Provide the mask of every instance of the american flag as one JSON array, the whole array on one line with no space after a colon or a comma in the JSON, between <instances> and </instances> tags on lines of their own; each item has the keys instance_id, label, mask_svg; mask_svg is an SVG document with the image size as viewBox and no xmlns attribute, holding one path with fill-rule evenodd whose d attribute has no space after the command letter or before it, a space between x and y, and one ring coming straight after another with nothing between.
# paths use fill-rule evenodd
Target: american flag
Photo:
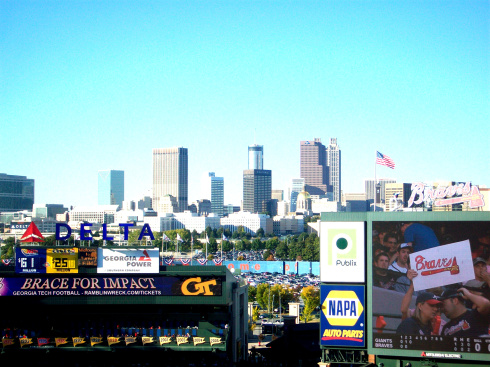
<instances>
[{"instance_id":1,"label":"american flag","mask_svg":"<svg viewBox=\"0 0 490 367\"><path fill-rule=\"evenodd\" d=\"M393 160L389 157L387 155L383 155L383 154L377 151L376 158L376 164L383 165L393 169L395 168L395 164Z\"/></svg>"},{"instance_id":2,"label":"american flag","mask_svg":"<svg viewBox=\"0 0 490 367\"><path fill-rule=\"evenodd\" d=\"M201 265L205 265L207 263L207 259L197 259L198 263Z\"/></svg>"}]
</instances>

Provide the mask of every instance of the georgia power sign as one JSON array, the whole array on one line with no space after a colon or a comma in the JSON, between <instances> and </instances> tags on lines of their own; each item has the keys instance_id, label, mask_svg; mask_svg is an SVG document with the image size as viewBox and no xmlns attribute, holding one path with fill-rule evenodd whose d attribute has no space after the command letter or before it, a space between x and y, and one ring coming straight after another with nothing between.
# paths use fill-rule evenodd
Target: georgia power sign
<instances>
[{"instance_id":1,"label":"georgia power sign","mask_svg":"<svg viewBox=\"0 0 490 367\"><path fill-rule=\"evenodd\" d=\"M323 282L346 283L357 282L361 283L365 281L365 226L364 222L320 222L320 280Z\"/></svg>"},{"instance_id":2,"label":"georgia power sign","mask_svg":"<svg viewBox=\"0 0 490 367\"><path fill-rule=\"evenodd\" d=\"M320 344L326 346L337 346L364 347L365 341L364 286L346 285L321 285L321 308L322 312L321 317L321 333Z\"/></svg>"}]
</instances>

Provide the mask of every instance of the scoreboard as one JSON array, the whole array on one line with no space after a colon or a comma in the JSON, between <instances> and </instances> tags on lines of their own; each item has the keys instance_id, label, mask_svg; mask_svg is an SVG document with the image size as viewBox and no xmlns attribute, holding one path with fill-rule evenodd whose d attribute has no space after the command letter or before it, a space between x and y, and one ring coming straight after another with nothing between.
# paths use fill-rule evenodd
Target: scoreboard
<instances>
[{"instance_id":1,"label":"scoreboard","mask_svg":"<svg viewBox=\"0 0 490 367\"><path fill-rule=\"evenodd\" d=\"M49 249L43 248L26 248L16 247L16 273L34 274L55 273L78 273L78 248L53 248Z\"/></svg>"},{"instance_id":2,"label":"scoreboard","mask_svg":"<svg viewBox=\"0 0 490 367\"><path fill-rule=\"evenodd\" d=\"M53 248L47 249L46 258L46 273L78 273L78 248Z\"/></svg>"},{"instance_id":3,"label":"scoreboard","mask_svg":"<svg viewBox=\"0 0 490 367\"><path fill-rule=\"evenodd\" d=\"M46 273L46 249L44 248L35 249L27 248L22 248L16 247L16 273Z\"/></svg>"}]
</instances>

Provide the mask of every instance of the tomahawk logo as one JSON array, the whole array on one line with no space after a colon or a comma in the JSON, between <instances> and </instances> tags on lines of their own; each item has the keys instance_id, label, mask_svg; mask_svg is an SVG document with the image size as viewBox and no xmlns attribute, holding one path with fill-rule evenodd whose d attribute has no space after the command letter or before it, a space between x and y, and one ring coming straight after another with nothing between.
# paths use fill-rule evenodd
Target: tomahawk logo
<instances>
[{"instance_id":1,"label":"tomahawk logo","mask_svg":"<svg viewBox=\"0 0 490 367\"><path fill-rule=\"evenodd\" d=\"M149 256L147 251L145 249L143 252L143 256L140 256L139 260L137 261L151 261L151 258Z\"/></svg>"}]
</instances>

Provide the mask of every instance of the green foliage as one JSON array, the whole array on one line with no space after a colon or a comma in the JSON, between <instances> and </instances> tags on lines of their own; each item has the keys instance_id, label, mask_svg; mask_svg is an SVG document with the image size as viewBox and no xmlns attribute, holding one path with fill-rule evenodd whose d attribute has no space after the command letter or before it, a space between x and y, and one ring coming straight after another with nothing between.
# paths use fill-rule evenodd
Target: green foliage
<instances>
[{"instance_id":1,"label":"green foliage","mask_svg":"<svg viewBox=\"0 0 490 367\"><path fill-rule=\"evenodd\" d=\"M302 289L301 295L300 295L304 302L304 306L302 314L299 318L306 323L312 319L311 315L315 308L319 306L320 300L320 293L319 288L313 286L309 286Z\"/></svg>"},{"instance_id":2,"label":"green foliage","mask_svg":"<svg viewBox=\"0 0 490 367\"><path fill-rule=\"evenodd\" d=\"M273 237L273 238L268 239L265 244L265 248L274 252L279 245L281 243L277 237Z\"/></svg>"},{"instance_id":3,"label":"green foliage","mask_svg":"<svg viewBox=\"0 0 490 367\"><path fill-rule=\"evenodd\" d=\"M248 289L248 301L251 302L255 302L256 300L257 292L257 288L253 286L249 286Z\"/></svg>"},{"instance_id":4,"label":"green foliage","mask_svg":"<svg viewBox=\"0 0 490 367\"><path fill-rule=\"evenodd\" d=\"M15 249L14 251L15 243L15 238L13 237L9 237L5 240L4 241L4 245L1 249L1 259L6 259L13 258L15 254Z\"/></svg>"},{"instance_id":5,"label":"green foliage","mask_svg":"<svg viewBox=\"0 0 490 367\"><path fill-rule=\"evenodd\" d=\"M264 248L263 242L258 238L257 238L252 241L251 248L252 250L256 251L260 250Z\"/></svg>"},{"instance_id":6,"label":"green foliage","mask_svg":"<svg viewBox=\"0 0 490 367\"><path fill-rule=\"evenodd\" d=\"M280 242L276 249L276 257L281 260L284 260L288 259L288 249L287 245L283 242Z\"/></svg>"},{"instance_id":7,"label":"green foliage","mask_svg":"<svg viewBox=\"0 0 490 367\"><path fill-rule=\"evenodd\" d=\"M267 283L260 283L262 284L258 284L257 289L256 296L256 300L259 305L262 309L268 309L269 295L269 291L270 285Z\"/></svg>"}]
</instances>

